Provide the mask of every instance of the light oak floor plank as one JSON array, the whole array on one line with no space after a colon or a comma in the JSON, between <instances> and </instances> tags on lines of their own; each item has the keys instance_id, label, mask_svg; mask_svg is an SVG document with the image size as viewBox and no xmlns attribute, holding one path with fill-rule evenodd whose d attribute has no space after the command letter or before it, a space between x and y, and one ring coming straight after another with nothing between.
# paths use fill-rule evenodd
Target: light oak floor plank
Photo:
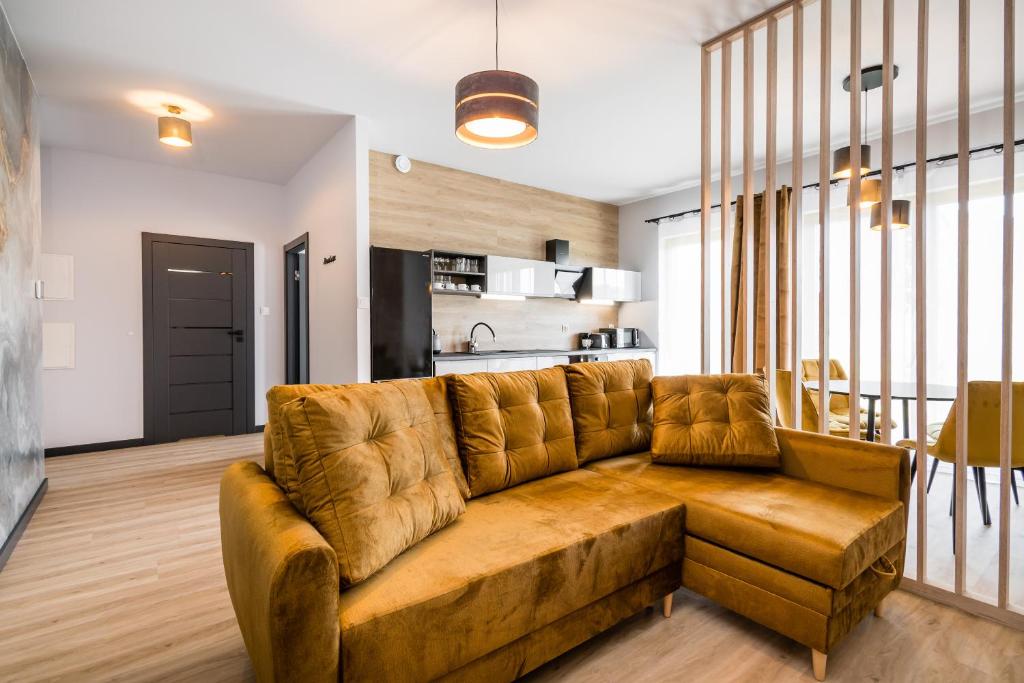
<instances>
[{"instance_id":1,"label":"light oak floor plank","mask_svg":"<svg viewBox=\"0 0 1024 683\"><path fill-rule=\"evenodd\" d=\"M230 462L248 458L262 463L262 435L185 441L175 444L48 459L49 491L0 578L0 681L249 681L253 676L226 590L220 556L217 502L219 476ZM666 620L654 606L534 672L533 681L812 680L809 650L685 590L676 593L672 617ZM907 593L898 592L887 599L885 619L868 617L829 658L828 681L880 680L1024 681L1024 634Z\"/></svg>"}]
</instances>

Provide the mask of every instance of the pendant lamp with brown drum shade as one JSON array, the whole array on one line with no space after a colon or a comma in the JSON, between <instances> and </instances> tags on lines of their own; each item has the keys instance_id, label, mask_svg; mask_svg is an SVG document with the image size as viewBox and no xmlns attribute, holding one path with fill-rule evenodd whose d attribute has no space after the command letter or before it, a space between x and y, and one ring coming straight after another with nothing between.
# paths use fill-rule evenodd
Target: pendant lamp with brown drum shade
<instances>
[{"instance_id":1,"label":"pendant lamp with brown drum shade","mask_svg":"<svg viewBox=\"0 0 1024 683\"><path fill-rule=\"evenodd\" d=\"M456 87L456 136L465 143L482 148L501 149L513 148L526 145L537 139L539 115L539 87L533 79L519 73L498 69L498 4L495 0L495 69L472 73L459 80Z\"/></svg>"}]
</instances>

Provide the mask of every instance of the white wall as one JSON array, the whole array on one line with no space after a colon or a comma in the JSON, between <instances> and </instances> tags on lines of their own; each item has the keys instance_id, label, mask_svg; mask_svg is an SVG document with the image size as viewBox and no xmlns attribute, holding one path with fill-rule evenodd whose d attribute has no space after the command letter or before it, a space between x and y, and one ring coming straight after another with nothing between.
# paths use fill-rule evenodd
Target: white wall
<instances>
[{"instance_id":1,"label":"white wall","mask_svg":"<svg viewBox=\"0 0 1024 683\"><path fill-rule=\"evenodd\" d=\"M309 232L310 305L310 381L316 383L345 383L369 380L369 277L368 273L369 225L368 151L364 121L354 117L301 168L285 187L286 224L292 238ZM324 257L335 256L335 262L323 264Z\"/></svg>"},{"instance_id":2,"label":"white wall","mask_svg":"<svg viewBox=\"0 0 1024 683\"><path fill-rule=\"evenodd\" d=\"M76 326L76 368L43 371L43 433L46 448L139 438L143 437L143 359L141 281L141 232L150 232L254 242L256 425L266 420L265 391L271 386L284 381L282 247L290 237L285 222L285 190L282 186L46 146L42 153L43 252L75 256L75 301L45 301L45 322L73 322ZM259 316L260 306L270 306L270 316Z\"/></svg>"}]
</instances>

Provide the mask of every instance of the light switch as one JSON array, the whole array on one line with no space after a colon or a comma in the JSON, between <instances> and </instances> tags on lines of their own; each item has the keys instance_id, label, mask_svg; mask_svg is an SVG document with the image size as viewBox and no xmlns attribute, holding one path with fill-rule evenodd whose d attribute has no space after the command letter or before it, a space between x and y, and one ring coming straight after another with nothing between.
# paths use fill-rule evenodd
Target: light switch
<instances>
[{"instance_id":1,"label":"light switch","mask_svg":"<svg viewBox=\"0 0 1024 683\"><path fill-rule=\"evenodd\" d=\"M357 297L357 309L370 309L370 302L369 297Z\"/></svg>"},{"instance_id":2,"label":"light switch","mask_svg":"<svg viewBox=\"0 0 1024 683\"><path fill-rule=\"evenodd\" d=\"M259 310L261 316L269 316L270 314L270 307L266 306L261 306Z\"/></svg>"}]
</instances>

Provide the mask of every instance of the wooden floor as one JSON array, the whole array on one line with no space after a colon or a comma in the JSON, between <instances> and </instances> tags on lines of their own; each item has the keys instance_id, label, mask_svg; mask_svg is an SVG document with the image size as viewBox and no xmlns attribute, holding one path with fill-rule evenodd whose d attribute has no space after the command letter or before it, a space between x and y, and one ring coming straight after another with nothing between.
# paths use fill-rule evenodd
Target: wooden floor
<instances>
[{"instance_id":1,"label":"wooden floor","mask_svg":"<svg viewBox=\"0 0 1024 683\"><path fill-rule=\"evenodd\" d=\"M245 458L261 460L262 436L252 435L49 459L46 464L51 488L6 568L0 574L0 681L251 681L252 673L226 592L220 558L216 492L221 471L231 462ZM549 664L529 677L535 681L811 680L809 652L800 646L686 591L678 591L672 619L664 619L658 610L647 610ZM985 681L1024 680L1024 634L902 592L889 597L885 619L867 618L829 658L829 681Z\"/></svg>"}]
</instances>

